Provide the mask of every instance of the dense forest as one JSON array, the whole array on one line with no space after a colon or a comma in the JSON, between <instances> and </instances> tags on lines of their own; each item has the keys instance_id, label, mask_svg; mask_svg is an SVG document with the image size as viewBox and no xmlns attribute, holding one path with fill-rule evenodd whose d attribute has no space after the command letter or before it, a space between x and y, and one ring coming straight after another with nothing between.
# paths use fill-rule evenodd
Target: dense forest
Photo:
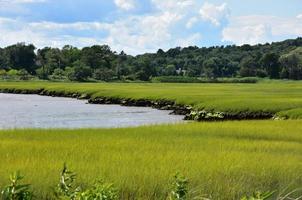
<instances>
[{"instance_id":1,"label":"dense forest","mask_svg":"<svg viewBox=\"0 0 302 200\"><path fill-rule=\"evenodd\" d=\"M119 53L112 51L108 45L96 45L80 49L69 45L63 47L62 49L46 47L42 49L37 49L33 44L28 44L20 43L0 49L0 77L7 79L18 77L25 80L32 76L41 79L60 80L83 81L91 80L100 81L137 80L148 81L155 77L194 77L210 79L214 79L222 77L266 77L274 79L291 79L298 80L302 79L302 38L298 38L281 42L268 43L264 44L235 46L236 45L208 47L210 48L192 46L184 48L179 47L170 49L167 52L160 49L155 53L147 53L142 55L132 56L123 52Z\"/></svg>"}]
</instances>

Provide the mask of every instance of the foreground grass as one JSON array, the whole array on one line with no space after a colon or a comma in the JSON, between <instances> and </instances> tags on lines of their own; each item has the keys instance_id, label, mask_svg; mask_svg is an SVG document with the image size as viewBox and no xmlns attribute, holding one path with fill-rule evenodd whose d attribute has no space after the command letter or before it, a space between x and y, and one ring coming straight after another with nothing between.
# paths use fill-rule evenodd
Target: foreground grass
<instances>
[{"instance_id":1,"label":"foreground grass","mask_svg":"<svg viewBox=\"0 0 302 200\"><path fill-rule=\"evenodd\" d=\"M0 131L0 187L5 184L10 173L19 169L26 177L26 182L32 183L39 198L47 198L52 192L52 188L58 181L59 177L58 173L64 162L68 163L71 169L79 174L79 183L90 184L97 178L102 178L109 182L113 182L120 190L122 199L164 199L169 188L169 178L178 171L182 173L190 179L190 187L198 190L200 194L211 195L213 199L237 199L244 194L259 190L270 191L277 189L283 189L289 186L296 188L302 185L302 130L301 121L244 121L236 122L195 123L120 129L47 130L16 130Z\"/></svg>"},{"instance_id":2,"label":"foreground grass","mask_svg":"<svg viewBox=\"0 0 302 200\"><path fill-rule=\"evenodd\" d=\"M162 99L174 101L179 104L191 105L197 109L204 109L210 111L219 111L231 113L246 112L268 112L275 113L295 109L295 112L282 112L289 118L294 114L293 118L302 118L302 81L266 81L255 84L204 84L150 83L64 83L38 82L0 82L0 90L6 89L23 90L29 90L34 91L42 89L64 93L76 93L93 95L91 97L110 97L136 99L161 100Z\"/></svg>"}]
</instances>

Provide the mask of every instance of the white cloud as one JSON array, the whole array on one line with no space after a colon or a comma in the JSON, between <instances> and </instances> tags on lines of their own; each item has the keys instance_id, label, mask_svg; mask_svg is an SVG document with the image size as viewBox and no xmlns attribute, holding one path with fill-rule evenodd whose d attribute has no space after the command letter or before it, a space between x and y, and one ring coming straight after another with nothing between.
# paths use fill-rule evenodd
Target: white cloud
<instances>
[{"instance_id":1,"label":"white cloud","mask_svg":"<svg viewBox=\"0 0 302 200\"><path fill-rule=\"evenodd\" d=\"M290 18L285 18L273 16L257 15L251 15L249 16L245 16L235 17L230 19L230 23L223 31L223 41L230 41L234 43L239 45L247 43L251 44L255 44L260 43L269 42L281 39L286 39L290 37L297 37L302 35L302 24L299 19L294 17Z\"/></svg>"},{"instance_id":2,"label":"white cloud","mask_svg":"<svg viewBox=\"0 0 302 200\"><path fill-rule=\"evenodd\" d=\"M181 12L186 11L196 4L196 0L151 0L151 1L158 9L167 12L165 11L174 12Z\"/></svg>"},{"instance_id":3,"label":"white cloud","mask_svg":"<svg viewBox=\"0 0 302 200\"><path fill-rule=\"evenodd\" d=\"M135 1L133 0L114 0L115 5L119 8L123 10L131 10L135 8Z\"/></svg>"},{"instance_id":4,"label":"white cloud","mask_svg":"<svg viewBox=\"0 0 302 200\"><path fill-rule=\"evenodd\" d=\"M226 19L229 15L230 12L228 8L226 3L224 3L218 6L206 2L202 7L200 10L200 14L203 20L211 22L212 24L216 26L220 26L222 20Z\"/></svg>"},{"instance_id":5,"label":"white cloud","mask_svg":"<svg viewBox=\"0 0 302 200\"><path fill-rule=\"evenodd\" d=\"M298 16L295 18L300 19L302 20L302 14L298 14L300 15L296 15Z\"/></svg>"},{"instance_id":6,"label":"white cloud","mask_svg":"<svg viewBox=\"0 0 302 200\"><path fill-rule=\"evenodd\" d=\"M108 44L113 50L118 51L124 50L126 52L133 55L148 52L155 52L160 48L166 50L172 47L179 46L183 46L196 45L202 38L201 34L197 32L178 32L179 28L186 28L186 26L192 26L200 19L199 10L200 6L196 5L197 0L151 0L157 10L149 14L143 15L127 16L109 23L95 21L89 22L60 23L47 21L37 22L27 22L18 18L16 19L0 18L0 46L5 46L20 42L33 43L39 48L46 46L60 47L69 44L79 47L89 46L95 44ZM122 7L123 2L132 2L130 1L116 1L120 6L121 9L130 9L135 7L128 5ZM191 25L187 21L192 18L197 18L191 21Z\"/></svg>"},{"instance_id":7,"label":"white cloud","mask_svg":"<svg viewBox=\"0 0 302 200\"><path fill-rule=\"evenodd\" d=\"M5 46L20 42L32 43L40 48L46 46L62 47L67 44L69 44L80 47L96 44L109 44L114 50L119 51L123 50L131 54L137 54L145 52L155 52L158 48L166 49L177 46L184 46L196 44L197 41L201 39L201 34L188 34L185 38L177 35L171 30L171 26L175 25L181 18L179 15L168 12L164 12L156 15L142 16L133 16L118 20L112 23L92 22L58 23L45 21L43 22L37 22L27 23L18 19L0 18L0 46ZM81 32L92 32L94 36L81 36Z\"/></svg>"}]
</instances>

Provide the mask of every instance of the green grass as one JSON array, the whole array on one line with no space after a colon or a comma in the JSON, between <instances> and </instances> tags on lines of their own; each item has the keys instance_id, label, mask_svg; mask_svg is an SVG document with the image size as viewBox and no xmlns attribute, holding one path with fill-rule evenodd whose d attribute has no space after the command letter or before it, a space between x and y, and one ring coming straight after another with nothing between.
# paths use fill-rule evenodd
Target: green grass
<instances>
[{"instance_id":1,"label":"green grass","mask_svg":"<svg viewBox=\"0 0 302 200\"><path fill-rule=\"evenodd\" d=\"M59 172L65 161L69 164L70 168L78 173L80 183L87 184L91 183L97 178L102 178L109 182L113 182L121 191L121 199L163 199L169 189L170 178L177 172L182 173L190 179L190 187L199 190L199 193L211 195L215 199L237 199L244 194L259 190L265 191L277 189L281 190L290 185L294 188L302 186L302 130L301 121L288 120L290 121L256 121L196 123L117 129L49 130L14 130L0 131L0 182L2 186L7 182L8 174L19 169L26 177L26 181L33 184L36 194L40 199L47 196L52 192L51 187L57 185L59 178Z\"/></svg>"},{"instance_id":2,"label":"green grass","mask_svg":"<svg viewBox=\"0 0 302 200\"><path fill-rule=\"evenodd\" d=\"M279 117L287 119L302 119L302 108L296 108L298 109L293 109L279 112L278 114L278 118Z\"/></svg>"},{"instance_id":3,"label":"green grass","mask_svg":"<svg viewBox=\"0 0 302 200\"><path fill-rule=\"evenodd\" d=\"M53 91L65 93L73 93L90 94L94 97L112 97L136 99L142 99L157 100L162 99L175 101L180 104L184 104L191 105L195 108L233 113L244 112L269 112L276 113L288 110L302 108L302 81L264 81L256 84L196 84L166 83L62 83L40 82L0 82L0 89L34 90L45 89L49 91ZM297 110L298 116L302 116L301 110Z\"/></svg>"},{"instance_id":4,"label":"green grass","mask_svg":"<svg viewBox=\"0 0 302 200\"><path fill-rule=\"evenodd\" d=\"M202 194L210 195L214 199L237 199L244 194L260 190L264 191L281 190L289 186L293 188L302 187L302 131L301 120L275 121L243 121L203 123L193 123L118 129L43 130L14 130L0 131L0 187L6 184L9 173L19 170L26 176L26 181L32 183L37 195L40 199L47 197L52 193L52 187L58 183L60 170L64 162L68 163L71 169L79 174L79 184L91 184L96 178L102 178L109 182L113 182L120 190L122 199L164 199L169 189L170 179L176 172L180 172L189 178L191 188L197 189ZM94 97L108 97L155 100L172 100L179 104L191 105L196 109L202 109L227 112L270 112L293 119L302 119L302 81L263 81L256 84L184 84L170 83L62 83L40 82L0 82L0 90L8 89L20 91L30 91L35 92L41 89L68 94L73 93L88 94Z\"/></svg>"}]
</instances>

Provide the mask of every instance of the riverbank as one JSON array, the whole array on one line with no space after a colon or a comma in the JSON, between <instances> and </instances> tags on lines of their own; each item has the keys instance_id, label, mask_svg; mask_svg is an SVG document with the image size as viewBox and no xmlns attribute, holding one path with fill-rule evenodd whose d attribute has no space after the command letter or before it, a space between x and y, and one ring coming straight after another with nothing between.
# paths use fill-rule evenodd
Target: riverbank
<instances>
[{"instance_id":1,"label":"riverbank","mask_svg":"<svg viewBox=\"0 0 302 200\"><path fill-rule=\"evenodd\" d=\"M30 94L35 94L60 97L69 97L83 99L87 99L89 103L100 104L118 104L126 106L138 106L151 107L164 110L171 110L172 114L186 115L185 120L208 121L237 120L266 119L288 119L293 118L297 119L302 118L302 112L300 112L302 107L302 86L301 82L287 81L279 81L277 82L266 82L255 84L193 84L135 83L128 84L122 83L63 83L41 82L0 82L0 92L5 93ZM287 111L295 109L294 115ZM283 113L279 117L278 113Z\"/></svg>"}]
</instances>

